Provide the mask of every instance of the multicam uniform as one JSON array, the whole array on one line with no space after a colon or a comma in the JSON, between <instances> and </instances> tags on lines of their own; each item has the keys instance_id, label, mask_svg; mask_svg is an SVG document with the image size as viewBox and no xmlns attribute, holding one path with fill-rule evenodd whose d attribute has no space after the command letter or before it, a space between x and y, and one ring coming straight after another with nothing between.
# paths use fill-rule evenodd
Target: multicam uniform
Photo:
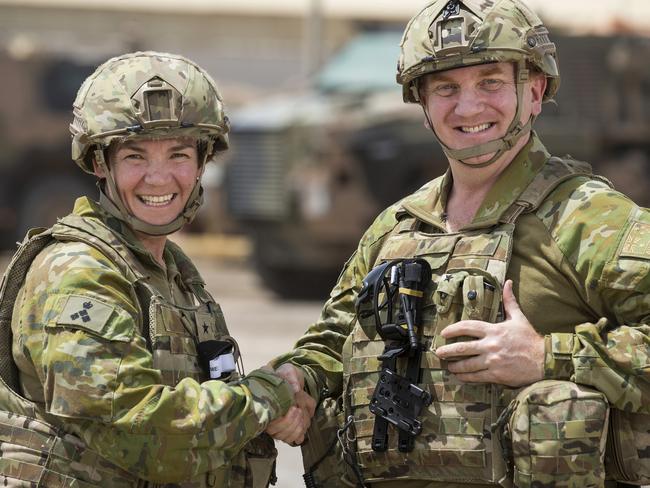
<instances>
[{"instance_id":1,"label":"multicam uniform","mask_svg":"<svg viewBox=\"0 0 650 488\"><path fill-rule=\"evenodd\" d=\"M451 181L448 173L384 211L365 233L355 254L349 259L319 319L297 343L296 349L276 361L293 363L304 369L308 390L318 397L343 395L344 413L339 416L340 423L350 414L355 420L344 437L367 482L383 481L380 486L488 486L514 479L518 486L599 486L604 475L600 466L608 419L607 402L617 410L650 414L649 358L650 332L650 213L610 188L607 182L590 176L585 164L551 157L533 133L532 139L501 175L470 224L456 233L445 232L445 204ZM421 336L426 348L421 364L422 386L433 394L434 401L422 414L423 429L410 453L397 452L395 428L390 427L388 452L372 452L370 442L374 418L367 406L378 379L383 342L370 323L356 317L355 304L365 276L381 261L413 257L425 258L431 266L434 278L425 290ZM446 325L465 318L498 322L500 291L505 279L513 279L516 297L525 316L546 339L545 379L524 391L494 385L462 383L454 378L435 354L435 348L445 342L438 334ZM491 429L507 406L510 422L495 431ZM649 442L648 434L636 441L640 447ZM505 445L505 464L497 438ZM349 472L346 479L354 484L357 479ZM331 479L322 486L339 486ZM641 447L638 456L649 458ZM507 450L514 445L514 456Z\"/></svg>"},{"instance_id":2,"label":"multicam uniform","mask_svg":"<svg viewBox=\"0 0 650 488\"><path fill-rule=\"evenodd\" d=\"M293 400L288 385L267 371L256 370L242 380L227 361L221 364L221 380L212 380L198 360L197 345L214 340L230 344L237 359L237 345L229 335L220 309L204 287L204 282L188 258L169 240L164 250L165 270L152 258L127 226L84 197L78 200L73 213L44 234L35 234L23 250L45 243L50 244L35 256L16 299L11 324L13 335L13 356L19 372L17 391L25 398L11 392L5 383L0 384L0 481L6 486L89 487L222 487L267 486L272 473L275 451L270 437L258 437L269 421L285 413Z\"/></svg>"},{"instance_id":3,"label":"multicam uniform","mask_svg":"<svg viewBox=\"0 0 650 488\"><path fill-rule=\"evenodd\" d=\"M82 197L72 213L48 230L33 232L16 253L4 277L0 298L0 482L11 487L210 487L266 487L273 478L275 450L272 440L262 432L270 421L286 413L293 399L289 386L274 374L258 369L241 380L235 366L239 356L236 342L230 337L221 312L191 261L166 237L191 221L202 202L201 169L217 152L228 149L228 122L216 83L199 65L179 55L156 52L137 52L115 57L102 64L81 86L73 106L72 159L87 173L101 175L99 206ZM196 143L198 176L180 214L162 226L136 217L122 199L112 167L107 164L108 149L130 141L172 139ZM165 242L161 266L138 237L140 232Z\"/></svg>"},{"instance_id":4,"label":"multicam uniform","mask_svg":"<svg viewBox=\"0 0 650 488\"><path fill-rule=\"evenodd\" d=\"M540 18L520 0L432 0L409 21L401 41L396 76L405 102L420 103L435 135L436 128L430 119L426 76L491 63L511 63L517 110L502 136L458 149L437 138L453 166L471 172L498 162L509 165L489 192L471 223L453 234L446 232L445 207L452 180L450 172L385 211L364 235L358 249L346 265L319 320L298 343L296 350L277 360L303 366L311 393L326 398L315 423L326 435L312 430L302 451L317 487L339 486L335 471L341 464L336 454L322 457L340 425L348 428L337 432L344 455L355 467L346 479L387 486L495 486L601 487L605 484L604 452L608 476L619 481L650 482L650 432L648 372L650 305L650 215L610 188L607 182L592 176L586 164L550 157L535 135L511 162L509 151L530 136L535 117L525 94L540 77L546 78L542 101L551 101L561 83L556 48ZM405 392L419 364L399 356L395 368L408 381L393 387L382 370L385 345L367 309L354 313L364 277L380 263L417 257L428 261L433 277L425 289L418 336L424 348L419 370L421 385L434 399L421 415L422 429L411 451L409 441L398 444L396 429L389 425L388 448L384 453L383 420L377 429L368 405L381 377L384 399L374 399L391 420L391 400L399 413L416 405ZM444 341L440 333L447 325L469 318L497 324L503 318L502 288L509 277L523 313L545 340L544 380L519 390L492 384L461 383L434 352ZM468 88L452 83L451 97ZM324 390L332 397L342 396L338 403L330 402ZM415 296L406 286L403 293Z\"/></svg>"}]
</instances>

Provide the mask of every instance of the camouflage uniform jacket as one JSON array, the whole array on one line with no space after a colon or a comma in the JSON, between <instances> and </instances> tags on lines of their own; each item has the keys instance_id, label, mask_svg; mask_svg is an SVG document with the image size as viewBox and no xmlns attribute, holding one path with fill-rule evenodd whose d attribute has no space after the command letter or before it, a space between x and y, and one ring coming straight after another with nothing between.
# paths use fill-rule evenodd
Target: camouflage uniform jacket
<instances>
[{"instance_id":1,"label":"camouflage uniform jacket","mask_svg":"<svg viewBox=\"0 0 650 488\"><path fill-rule=\"evenodd\" d=\"M203 340L228 339L235 346L227 331L221 310L204 289L203 282L188 258L169 240L163 250L167 269L162 269L128 229L86 198L78 199L73 214L52 228L56 239L34 258L16 300L12 315L13 357L19 371L20 394L35 405L32 411L21 411L20 402L10 402L4 390L0 398L3 453L0 462L3 474L16 473L16 478L34 482L43 477L41 470L32 475L24 462L5 451L17 428L6 438L12 412L48 422L56 433L62 435L68 462L53 468L52 463L63 463L66 458L44 453L46 468L60 473L54 478L82 480L61 482L60 486L104 487L180 486L184 487L243 486L247 459L241 458L252 440L264 430L269 421L285 413L291 403L292 394L287 384L274 375L259 369L241 380L235 371L228 382L208 379L197 360L197 344ZM110 259L82 233L61 225L68 221L96 229L98 238L108 239L116 254ZM140 277L127 276L114 256L128 256L140 267ZM134 284L140 279L150 291L149 300L141 298L141 289ZM208 313L196 306L199 300L209 305ZM52 481L42 486L59 486Z\"/></svg>"},{"instance_id":2,"label":"camouflage uniform jacket","mask_svg":"<svg viewBox=\"0 0 650 488\"><path fill-rule=\"evenodd\" d=\"M561 379L592 386L604 393L613 407L630 411L650 413L650 244L650 212L637 206L602 180L585 175L568 179L555 188L534 211L520 215L515 224L510 262L505 276L514 282L513 289L524 314L546 341L545 378ZM309 390L318 397L340 395L352 366L344 361L356 326L355 302L365 276L385 255L388 241L399 232L404 218L415 218L431 234L445 234L445 204L452 178L448 172L384 211L364 234L356 251L346 264L318 320L297 343L294 350L278 358L276 363L291 362L303 368ZM458 233L489 232L533 179L549 162L550 155L534 133L530 141L499 178L486 197L471 223ZM435 242L422 242L422 246L436 247ZM362 368L367 370L372 359L358 358L369 362ZM344 398L355 396L346 390Z\"/></svg>"}]
</instances>

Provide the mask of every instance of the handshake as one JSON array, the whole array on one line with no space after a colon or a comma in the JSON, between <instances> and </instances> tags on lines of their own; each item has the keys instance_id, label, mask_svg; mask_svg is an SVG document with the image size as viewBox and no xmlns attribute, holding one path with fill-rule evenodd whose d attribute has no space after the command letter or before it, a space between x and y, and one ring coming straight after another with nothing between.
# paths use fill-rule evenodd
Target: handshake
<instances>
[{"instance_id":1,"label":"handshake","mask_svg":"<svg viewBox=\"0 0 650 488\"><path fill-rule=\"evenodd\" d=\"M274 372L290 384L294 393L294 403L283 417L278 418L269 423L265 432L275 439L286 443L293 446L299 445L304 442L306 433L309 428L316 406L316 402L309 394L304 391L304 377L302 371L292 364L287 363L278 367Z\"/></svg>"}]
</instances>

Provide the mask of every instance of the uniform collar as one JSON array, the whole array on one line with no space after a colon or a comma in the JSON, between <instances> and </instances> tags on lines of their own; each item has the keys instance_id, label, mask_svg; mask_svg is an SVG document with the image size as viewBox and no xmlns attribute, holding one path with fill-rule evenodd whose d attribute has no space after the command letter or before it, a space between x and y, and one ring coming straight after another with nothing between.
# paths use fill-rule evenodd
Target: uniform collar
<instances>
[{"instance_id":1,"label":"uniform collar","mask_svg":"<svg viewBox=\"0 0 650 488\"><path fill-rule=\"evenodd\" d=\"M515 202L538 173L550 157L550 153L546 149L533 130L530 140L501 174L479 208L472 222L462 230L491 227L499 222L503 214ZM421 220L438 228L445 229L447 197L452 183L451 173L449 169L445 174L429 183L415 193L402 201L401 210L416 217Z\"/></svg>"},{"instance_id":2,"label":"uniform collar","mask_svg":"<svg viewBox=\"0 0 650 488\"><path fill-rule=\"evenodd\" d=\"M101 205L84 196L77 199L73 209L73 214L81 217L97 219L110 229L123 244L133 251L138 258L148 265L152 264L160 268L159 264L136 236L132 229L120 220L114 217L104 210ZM173 263L173 256L168 249L168 243L166 243L163 254L167 267L167 272L168 276L172 276L171 270L175 270L177 275L178 271Z\"/></svg>"}]
</instances>

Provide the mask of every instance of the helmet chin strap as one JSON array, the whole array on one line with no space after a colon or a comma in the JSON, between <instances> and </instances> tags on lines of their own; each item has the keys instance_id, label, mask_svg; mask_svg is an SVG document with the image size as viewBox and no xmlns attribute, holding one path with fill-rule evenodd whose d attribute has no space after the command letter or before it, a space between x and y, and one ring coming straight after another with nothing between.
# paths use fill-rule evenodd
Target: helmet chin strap
<instances>
[{"instance_id":1,"label":"helmet chin strap","mask_svg":"<svg viewBox=\"0 0 650 488\"><path fill-rule=\"evenodd\" d=\"M532 114L524 125L520 122L525 83L529 80L529 71L525 66L525 62L519 61L517 65L516 86L517 108L516 112L504 136L500 138L463 149L453 149L444 144L441 139L436 133L426 108L423 97L419 96L421 105L423 109L426 119L431 130L441 146L444 152L449 158L453 159L470 168L484 168L496 162L504 153L513 148L520 139L531 131L535 118ZM495 153L490 159L482 163L467 163L466 160L472 158L485 155Z\"/></svg>"},{"instance_id":2,"label":"helmet chin strap","mask_svg":"<svg viewBox=\"0 0 650 488\"><path fill-rule=\"evenodd\" d=\"M165 236L177 231L186 224L192 221L203 201L203 190L200 183L200 179L198 177L187 202L183 210L175 219L168 223L161 225L151 224L136 217L127 209L119 194L114 178L106 163L103 149L98 149L94 151L96 164L104 171L109 190L113 197L109 197L103 184L98 185L100 190L100 196L99 200L100 204L109 214L125 223L134 230L152 236Z\"/></svg>"}]
</instances>

